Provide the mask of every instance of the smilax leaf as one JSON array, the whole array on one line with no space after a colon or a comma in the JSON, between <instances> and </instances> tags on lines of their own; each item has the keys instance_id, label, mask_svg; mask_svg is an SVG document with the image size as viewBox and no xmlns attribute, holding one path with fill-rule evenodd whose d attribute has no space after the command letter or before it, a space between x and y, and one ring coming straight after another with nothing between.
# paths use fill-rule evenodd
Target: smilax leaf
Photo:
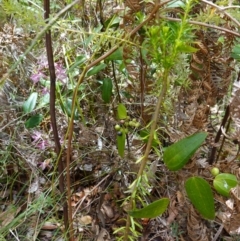
<instances>
[{"instance_id":1,"label":"smilax leaf","mask_svg":"<svg viewBox=\"0 0 240 241\"><path fill-rule=\"evenodd\" d=\"M220 194L226 197L229 197L230 195L229 193L231 188L234 188L238 183L236 176L232 174L224 173L222 173L218 175L214 178L213 185L216 191Z\"/></svg>"},{"instance_id":2,"label":"smilax leaf","mask_svg":"<svg viewBox=\"0 0 240 241\"><path fill-rule=\"evenodd\" d=\"M148 205L141 209L136 209L128 212L130 216L131 216L135 218L154 218L164 213L167 208L169 204L169 199L167 198L162 198Z\"/></svg>"},{"instance_id":3,"label":"smilax leaf","mask_svg":"<svg viewBox=\"0 0 240 241\"><path fill-rule=\"evenodd\" d=\"M106 78L103 80L102 91L102 98L105 103L109 103L111 99L112 93L112 87L113 89L112 80L110 78Z\"/></svg>"},{"instance_id":4,"label":"smilax leaf","mask_svg":"<svg viewBox=\"0 0 240 241\"><path fill-rule=\"evenodd\" d=\"M209 219L214 219L215 217L215 211L213 194L210 186L207 181L202 178L198 177L192 177L187 180L185 184L186 191L189 198L194 206L204 218Z\"/></svg>"},{"instance_id":5,"label":"smilax leaf","mask_svg":"<svg viewBox=\"0 0 240 241\"><path fill-rule=\"evenodd\" d=\"M179 141L168 147L166 149L163 155L163 160L169 170L174 171L176 171L182 168L188 161L193 155L196 151L201 145L204 141L207 136L207 133L203 132L199 132L201 133L196 133Z\"/></svg>"},{"instance_id":6,"label":"smilax leaf","mask_svg":"<svg viewBox=\"0 0 240 241\"><path fill-rule=\"evenodd\" d=\"M123 132L119 131L117 135L117 145L118 153L122 158L124 157L125 143L126 136L125 132Z\"/></svg>"},{"instance_id":7,"label":"smilax leaf","mask_svg":"<svg viewBox=\"0 0 240 241\"><path fill-rule=\"evenodd\" d=\"M41 122L43 118L43 115L39 114L38 114L31 116L25 123L26 128L31 129L29 128L33 128L39 125Z\"/></svg>"},{"instance_id":8,"label":"smilax leaf","mask_svg":"<svg viewBox=\"0 0 240 241\"><path fill-rule=\"evenodd\" d=\"M127 116L127 111L125 106L121 103L120 103L117 108L117 112L119 120L120 119L125 119Z\"/></svg>"}]
</instances>

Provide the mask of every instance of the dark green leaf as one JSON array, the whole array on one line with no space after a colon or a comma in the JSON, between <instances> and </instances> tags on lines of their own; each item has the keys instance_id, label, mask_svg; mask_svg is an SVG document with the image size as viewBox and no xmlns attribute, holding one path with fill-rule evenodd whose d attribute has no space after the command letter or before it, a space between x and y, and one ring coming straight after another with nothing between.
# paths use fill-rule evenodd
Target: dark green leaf
<instances>
[{"instance_id":1,"label":"dark green leaf","mask_svg":"<svg viewBox=\"0 0 240 241\"><path fill-rule=\"evenodd\" d=\"M89 77L89 76L97 74L99 72L104 69L107 65L104 63L102 63L98 65L93 67L87 72L86 76Z\"/></svg>"},{"instance_id":2,"label":"dark green leaf","mask_svg":"<svg viewBox=\"0 0 240 241\"><path fill-rule=\"evenodd\" d=\"M135 218L154 218L158 216L163 214L166 210L169 204L169 199L167 198L162 198L148 205L141 209L138 209L131 211L128 212L130 216L131 216Z\"/></svg>"},{"instance_id":3,"label":"dark green leaf","mask_svg":"<svg viewBox=\"0 0 240 241\"><path fill-rule=\"evenodd\" d=\"M222 173L218 175L214 178L213 185L216 191L220 194L226 197L229 197L230 195L230 189L235 187L238 183L236 176L232 174L224 173Z\"/></svg>"},{"instance_id":4,"label":"dark green leaf","mask_svg":"<svg viewBox=\"0 0 240 241\"><path fill-rule=\"evenodd\" d=\"M34 110L34 108L35 108L38 96L38 93L37 92L33 92L29 97L23 104L23 109L24 113L28 113Z\"/></svg>"},{"instance_id":5,"label":"dark green leaf","mask_svg":"<svg viewBox=\"0 0 240 241\"><path fill-rule=\"evenodd\" d=\"M119 48L109 56L105 59L109 61L112 60L122 60L123 58L123 48Z\"/></svg>"},{"instance_id":6,"label":"dark green leaf","mask_svg":"<svg viewBox=\"0 0 240 241\"><path fill-rule=\"evenodd\" d=\"M215 217L215 211L213 194L210 186L207 181L202 178L198 177L192 177L187 180L185 184L186 191L189 198L194 206L204 218L209 219L214 219Z\"/></svg>"},{"instance_id":7,"label":"dark green leaf","mask_svg":"<svg viewBox=\"0 0 240 241\"><path fill-rule=\"evenodd\" d=\"M123 158L124 157L125 145L126 136L125 132L120 132L119 134L118 132L117 139L117 147L119 155Z\"/></svg>"},{"instance_id":8,"label":"dark green leaf","mask_svg":"<svg viewBox=\"0 0 240 241\"><path fill-rule=\"evenodd\" d=\"M27 129L33 128L39 125L41 122L43 118L44 117L40 114L37 114L33 116L28 119L25 123L26 128L29 128Z\"/></svg>"},{"instance_id":9,"label":"dark green leaf","mask_svg":"<svg viewBox=\"0 0 240 241\"><path fill-rule=\"evenodd\" d=\"M117 112L119 120L120 119L125 119L127 116L127 111L125 106L121 103L118 105Z\"/></svg>"},{"instance_id":10,"label":"dark green leaf","mask_svg":"<svg viewBox=\"0 0 240 241\"><path fill-rule=\"evenodd\" d=\"M174 171L176 171L182 168L189 160L196 151L201 145L204 141L208 134L204 132L200 132L192 135L179 141L168 147L166 149L163 156L163 160L169 170Z\"/></svg>"},{"instance_id":11,"label":"dark green leaf","mask_svg":"<svg viewBox=\"0 0 240 241\"><path fill-rule=\"evenodd\" d=\"M109 103L111 99L112 93L112 87L113 89L112 80L110 78L106 78L103 80L102 91L102 98L105 103Z\"/></svg>"}]
</instances>

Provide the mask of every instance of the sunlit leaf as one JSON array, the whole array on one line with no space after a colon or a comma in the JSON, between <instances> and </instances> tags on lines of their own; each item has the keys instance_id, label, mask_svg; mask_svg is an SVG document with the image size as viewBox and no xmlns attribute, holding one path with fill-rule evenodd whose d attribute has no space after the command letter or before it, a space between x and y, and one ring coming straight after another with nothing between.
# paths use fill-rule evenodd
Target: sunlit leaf
<instances>
[{"instance_id":1,"label":"sunlit leaf","mask_svg":"<svg viewBox=\"0 0 240 241\"><path fill-rule=\"evenodd\" d=\"M216 191L220 194L224 196L229 197L230 195L230 189L236 187L238 183L236 176L232 174L224 173L222 173L218 175L214 178L213 185Z\"/></svg>"},{"instance_id":2,"label":"sunlit leaf","mask_svg":"<svg viewBox=\"0 0 240 241\"><path fill-rule=\"evenodd\" d=\"M127 111L125 106L121 103L118 105L117 112L119 120L120 119L125 119L127 116Z\"/></svg>"},{"instance_id":3,"label":"sunlit leaf","mask_svg":"<svg viewBox=\"0 0 240 241\"><path fill-rule=\"evenodd\" d=\"M157 200L141 209L139 209L133 210L128 212L130 216L134 217L135 218L154 218L163 214L166 210L169 204L169 199L167 198L163 198L158 200Z\"/></svg>"},{"instance_id":4,"label":"sunlit leaf","mask_svg":"<svg viewBox=\"0 0 240 241\"><path fill-rule=\"evenodd\" d=\"M174 8L183 7L181 8L185 7L185 3L182 1L178 0L176 1L172 1L167 4L167 7L170 8Z\"/></svg>"},{"instance_id":5,"label":"sunlit leaf","mask_svg":"<svg viewBox=\"0 0 240 241\"><path fill-rule=\"evenodd\" d=\"M194 206L204 218L209 219L214 219L215 217L215 211L213 194L210 186L207 181L202 178L198 177L191 177L186 181L185 186L187 194L189 198Z\"/></svg>"},{"instance_id":6,"label":"sunlit leaf","mask_svg":"<svg viewBox=\"0 0 240 241\"><path fill-rule=\"evenodd\" d=\"M110 78L106 78L103 80L102 91L102 98L105 103L109 103L111 99L112 93L112 87L113 89L112 80Z\"/></svg>"},{"instance_id":7,"label":"sunlit leaf","mask_svg":"<svg viewBox=\"0 0 240 241\"><path fill-rule=\"evenodd\" d=\"M28 119L25 123L26 128L31 129L29 128L33 128L39 125L41 122L43 118L43 115L39 114L37 114L33 116Z\"/></svg>"},{"instance_id":8,"label":"sunlit leaf","mask_svg":"<svg viewBox=\"0 0 240 241\"><path fill-rule=\"evenodd\" d=\"M182 168L189 160L204 141L208 134L204 132L200 132L192 135L181 140L166 148L166 149L163 155L163 160L169 170L174 171L176 171Z\"/></svg>"},{"instance_id":9,"label":"sunlit leaf","mask_svg":"<svg viewBox=\"0 0 240 241\"><path fill-rule=\"evenodd\" d=\"M181 44L177 47L178 51L186 53L193 53L197 51L198 49L184 43Z\"/></svg>"},{"instance_id":10,"label":"sunlit leaf","mask_svg":"<svg viewBox=\"0 0 240 241\"><path fill-rule=\"evenodd\" d=\"M38 96L38 93L37 92L33 92L29 97L23 104L23 109L24 113L28 113L34 110L34 108L35 108Z\"/></svg>"}]
</instances>

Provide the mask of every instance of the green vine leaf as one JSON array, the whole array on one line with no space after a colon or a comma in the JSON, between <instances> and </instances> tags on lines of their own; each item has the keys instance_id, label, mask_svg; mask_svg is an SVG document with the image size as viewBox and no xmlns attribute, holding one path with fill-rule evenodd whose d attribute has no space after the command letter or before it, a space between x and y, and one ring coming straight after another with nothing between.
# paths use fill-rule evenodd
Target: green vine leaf
<instances>
[{"instance_id":1,"label":"green vine leaf","mask_svg":"<svg viewBox=\"0 0 240 241\"><path fill-rule=\"evenodd\" d=\"M112 81L110 78L106 78L103 80L102 91L102 98L105 103L109 103L111 99L113 86Z\"/></svg>"},{"instance_id":2,"label":"green vine leaf","mask_svg":"<svg viewBox=\"0 0 240 241\"><path fill-rule=\"evenodd\" d=\"M234 188L238 183L236 176L232 174L224 173L222 173L218 175L214 178L213 185L216 191L220 194L226 197L228 197L230 196L230 192L231 188Z\"/></svg>"},{"instance_id":3,"label":"green vine leaf","mask_svg":"<svg viewBox=\"0 0 240 241\"><path fill-rule=\"evenodd\" d=\"M28 119L25 123L26 128L31 129L29 128L33 128L39 125L41 122L43 118L43 115L39 114L35 114L37 115L34 115Z\"/></svg>"},{"instance_id":4,"label":"green vine leaf","mask_svg":"<svg viewBox=\"0 0 240 241\"><path fill-rule=\"evenodd\" d=\"M176 171L182 168L189 160L204 141L208 134L204 132L200 132L192 135L181 140L166 148L166 149L163 155L163 160L169 170L174 171Z\"/></svg>"},{"instance_id":5,"label":"green vine leaf","mask_svg":"<svg viewBox=\"0 0 240 241\"><path fill-rule=\"evenodd\" d=\"M163 214L166 210L170 202L168 198L163 198L158 200L157 200L141 209L136 209L128 212L130 216L134 217L135 218L154 218Z\"/></svg>"},{"instance_id":6,"label":"green vine leaf","mask_svg":"<svg viewBox=\"0 0 240 241\"><path fill-rule=\"evenodd\" d=\"M127 115L127 111L125 106L121 103L120 103L117 108L118 119L119 117L120 121L122 119L126 119Z\"/></svg>"},{"instance_id":7,"label":"green vine leaf","mask_svg":"<svg viewBox=\"0 0 240 241\"><path fill-rule=\"evenodd\" d=\"M124 131L121 132L120 130L117 134L117 147L119 155L123 158L124 157L125 145L126 135Z\"/></svg>"},{"instance_id":8,"label":"green vine leaf","mask_svg":"<svg viewBox=\"0 0 240 241\"><path fill-rule=\"evenodd\" d=\"M189 198L194 206L204 218L209 219L211 220L215 218L215 211L213 194L210 186L207 181L202 178L198 177L192 177L187 180L185 184L186 191Z\"/></svg>"},{"instance_id":9,"label":"green vine leaf","mask_svg":"<svg viewBox=\"0 0 240 241\"><path fill-rule=\"evenodd\" d=\"M122 60L123 58L123 48L119 48L109 56L105 59L108 61L113 60Z\"/></svg>"}]
</instances>

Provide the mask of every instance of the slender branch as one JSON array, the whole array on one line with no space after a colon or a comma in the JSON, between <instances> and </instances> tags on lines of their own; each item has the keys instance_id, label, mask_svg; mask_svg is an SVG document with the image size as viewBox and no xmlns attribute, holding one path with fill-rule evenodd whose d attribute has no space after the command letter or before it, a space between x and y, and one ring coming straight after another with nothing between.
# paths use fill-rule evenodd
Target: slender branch
<instances>
[{"instance_id":1,"label":"slender branch","mask_svg":"<svg viewBox=\"0 0 240 241\"><path fill-rule=\"evenodd\" d=\"M200 22L196 21L189 20L191 21L187 21L188 23L196 25L203 26L209 28L217 29L218 30L229 33L238 37L240 37L240 33L224 28L213 25ZM182 20L177 18L167 17L162 17L160 18L164 19L177 22L182 22Z\"/></svg>"},{"instance_id":2,"label":"slender branch","mask_svg":"<svg viewBox=\"0 0 240 241\"><path fill-rule=\"evenodd\" d=\"M60 142L58 132L56 121L55 101L56 99L56 77L54 63L53 52L52 45L51 32L49 29L45 34L46 47L48 63L49 67L50 77L50 111L51 123L53 131L54 141L55 143L56 153L58 157L58 162L59 184L59 188L62 195L62 200L63 210L64 220L65 230L68 230L69 223L68 214L68 209L66 201L64 197L65 188L64 185L64 178L63 173L64 169L62 159L61 145ZM47 24L50 14L50 5L49 0L44 0L44 11L45 9L44 17Z\"/></svg>"},{"instance_id":3,"label":"slender branch","mask_svg":"<svg viewBox=\"0 0 240 241\"><path fill-rule=\"evenodd\" d=\"M239 27L240 27L240 23L234 18L229 14L226 12L225 13L225 9L217 5L212 2L206 0L202 0L200 1L211 6L215 8L219 11L223 13L224 13L224 15L228 17L230 19Z\"/></svg>"},{"instance_id":4,"label":"slender branch","mask_svg":"<svg viewBox=\"0 0 240 241\"><path fill-rule=\"evenodd\" d=\"M222 128L224 128L225 124L226 124L230 114L230 108L229 104L226 108L224 117L223 118L222 122L220 126L214 141L215 144L219 142L222 132ZM215 159L216 152L218 147L214 146L211 151L211 152L208 162L212 165L214 163Z\"/></svg>"}]
</instances>

